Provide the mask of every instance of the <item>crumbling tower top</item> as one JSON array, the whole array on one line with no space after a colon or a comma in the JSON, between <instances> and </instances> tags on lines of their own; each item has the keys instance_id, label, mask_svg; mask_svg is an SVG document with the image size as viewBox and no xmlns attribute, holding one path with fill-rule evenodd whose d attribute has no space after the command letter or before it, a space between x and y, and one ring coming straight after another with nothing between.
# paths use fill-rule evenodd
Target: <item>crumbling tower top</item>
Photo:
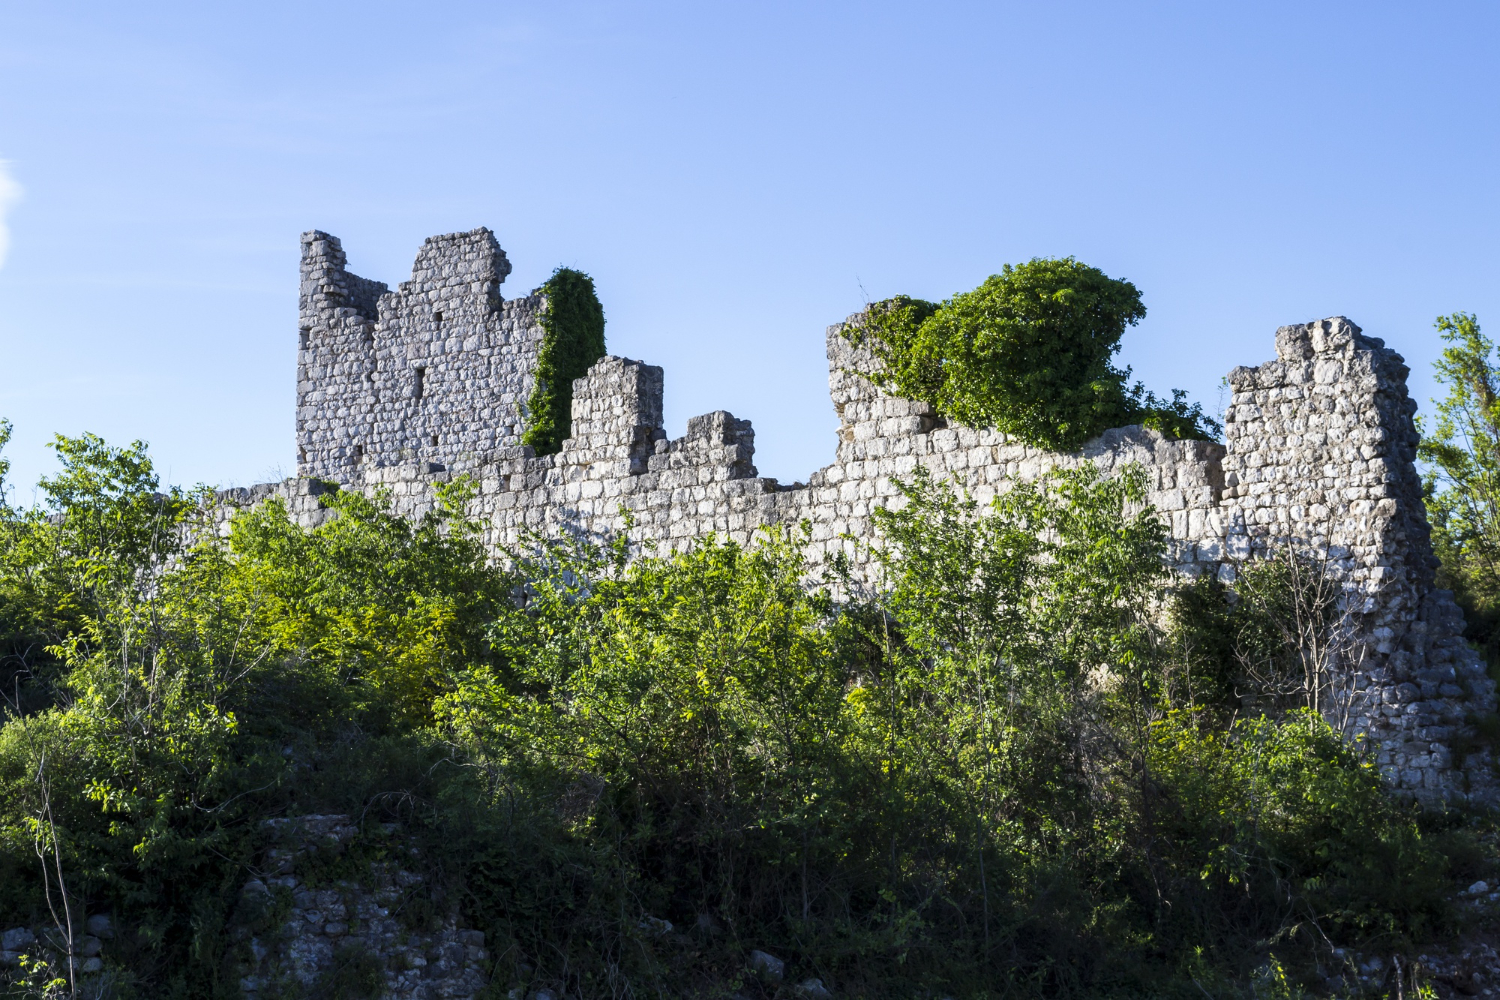
<instances>
[{"instance_id":1,"label":"crumbling tower top","mask_svg":"<svg viewBox=\"0 0 1500 1000\"><path fill-rule=\"evenodd\" d=\"M504 302L499 289L512 267L490 229L428 237L417 254L411 277L392 291L386 284L351 273L339 239L317 230L303 234L299 323L297 439L299 475L344 481L369 468L416 462L448 468L469 468L518 443L541 337L539 294Z\"/></svg>"}]
</instances>

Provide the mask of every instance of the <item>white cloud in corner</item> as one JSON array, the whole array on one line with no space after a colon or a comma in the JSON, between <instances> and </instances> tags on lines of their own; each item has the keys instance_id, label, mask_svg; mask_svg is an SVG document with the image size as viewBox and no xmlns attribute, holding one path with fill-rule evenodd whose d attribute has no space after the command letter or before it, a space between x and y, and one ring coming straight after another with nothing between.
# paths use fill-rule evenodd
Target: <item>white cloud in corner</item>
<instances>
[{"instance_id":1,"label":"white cloud in corner","mask_svg":"<svg viewBox=\"0 0 1500 1000\"><path fill-rule=\"evenodd\" d=\"M12 206L21 199L22 189L20 185L11 175L9 162L0 160L0 266L4 265L10 241L10 235L7 223L7 216Z\"/></svg>"}]
</instances>

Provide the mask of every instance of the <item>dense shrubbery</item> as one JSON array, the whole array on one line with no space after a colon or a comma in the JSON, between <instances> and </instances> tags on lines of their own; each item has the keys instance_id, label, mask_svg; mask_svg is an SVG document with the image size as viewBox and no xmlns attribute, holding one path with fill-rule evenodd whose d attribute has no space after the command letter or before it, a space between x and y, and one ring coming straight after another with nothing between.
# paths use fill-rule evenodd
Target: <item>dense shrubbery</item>
<instances>
[{"instance_id":1,"label":"dense shrubbery","mask_svg":"<svg viewBox=\"0 0 1500 1000\"><path fill-rule=\"evenodd\" d=\"M458 486L418 525L391 515L383 500L336 494L337 520L303 533L275 502L239 515L223 541L204 529L184 548L179 530L204 514L195 497L162 492L141 447L113 450L95 439L58 440L65 471L43 485L45 511L4 510L0 608L13 707L0 734L0 926L46 919L48 899L117 916L123 994L151 998L233 996L237 891L266 843L260 821L270 815L346 811L363 825L350 857L379 858L387 821L421 844L429 888L412 917L454 906L490 940L496 996L521 983L556 983L577 997L755 993L743 970L749 949L768 949L845 996L1233 996L1273 958L1303 977L1338 944L1394 950L1449 926L1443 899L1448 862L1410 810L1385 796L1372 766L1314 715L1280 703L1271 716L1239 711L1237 657L1252 627L1210 583L1186 591L1168 615L1161 532L1138 474L1102 480L1088 468L1014 491L986 509L921 476L907 484L907 506L881 515L883 596L836 603L828 586L809 588L797 531L626 563L626 548L538 544L507 571L487 565Z\"/></svg>"},{"instance_id":2,"label":"dense shrubbery","mask_svg":"<svg viewBox=\"0 0 1500 1000\"><path fill-rule=\"evenodd\" d=\"M880 384L901 396L927 402L940 413L971 426L991 426L1031 444L1056 450L1072 450L1106 429L1141 422L1171 437L1213 439L1221 427L1179 390L1170 402L1158 398L1110 363L1127 328L1146 316L1139 292L1129 281L1111 279L1097 269L1066 258L1038 259L1016 266L1008 265L972 291L957 294L940 305L903 296L875 303L846 335L869 346L881 362Z\"/></svg>"}]
</instances>

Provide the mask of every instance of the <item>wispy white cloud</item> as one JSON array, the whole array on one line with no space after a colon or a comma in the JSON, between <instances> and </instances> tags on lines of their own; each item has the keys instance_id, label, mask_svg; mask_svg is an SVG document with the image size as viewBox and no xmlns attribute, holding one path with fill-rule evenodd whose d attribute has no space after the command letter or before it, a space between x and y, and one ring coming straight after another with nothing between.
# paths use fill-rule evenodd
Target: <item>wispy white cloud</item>
<instances>
[{"instance_id":1,"label":"wispy white cloud","mask_svg":"<svg viewBox=\"0 0 1500 1000\"><path fill-rule=\"evenodd\" d=\"M20 200L22 189L20 185L11 174L10 165L7 161L0 160L0 266L4 265L10 241L10 234L6 219L10 209Z\"/></svg>"}]
</instances>

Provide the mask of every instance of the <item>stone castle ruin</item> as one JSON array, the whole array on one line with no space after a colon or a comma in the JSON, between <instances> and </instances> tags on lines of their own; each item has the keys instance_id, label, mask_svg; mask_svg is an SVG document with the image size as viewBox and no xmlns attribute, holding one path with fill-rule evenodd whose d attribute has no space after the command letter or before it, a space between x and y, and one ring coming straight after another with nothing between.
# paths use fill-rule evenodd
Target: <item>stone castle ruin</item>
<instances>
[{"instance_id":1,"label":"stone castle ruin","mask_svg":"<svg viewBox=\"0 0 1500 1000\"><path fill-rule=\"evenodd\" d=\"M751 424L722 410L692 418L683 437L669 440L662 426L663 370L639 361L604 356L573 387L571 435L556 454L541 456L519 443L543 332L544 294L505 300L499 291L511 265L488 229L428 238L417 256L411 279L395 288L349 273L339 240L317 230L302 236L297 426L298 478L224 493L229 503L247 504L278 494L307 526L327 517L318 497L330 487L390 491L399 510L415 516L432 507L435 486L466 473L479 488L474 509L493 551L521 542L527 533L603 537L624 529L628 511L633 539L674 550L712 533L746 543L760 526L810 524L813 561L845 552L858 576L871 568L858 541L872 535L872 511L898 497L895 481L921 466L958 482L983 503L1012 481L1036 479L1050 470L1090 460L1106 473L1136 462L1151 475L1151 501L1169 524L1175 569L1189 578L1210 572L1230 581L1240 563L1290 544L1318 554L1346 593L1351 629L1340 698L1350 727L1377 743L1379 765L1393 785L1427 800L1494 797L1487 756L1454 760L1474 718L1495 711L1495 685L1462 637L1463 618L1450 593L1438 589L1415 457L1417 438L1402 358L1342 316L1279 329L1275 361L1232 371L1224 443L1172 440L1139 425L1109 430L1070 455L1031 448L996 431L949 424L926 404L886 395L864 377L876 362L841 336L842 323L827 330L830 395L840 421L835 459L803 483L785 484L757 475Z\"/></svg>"}]
</instances>

